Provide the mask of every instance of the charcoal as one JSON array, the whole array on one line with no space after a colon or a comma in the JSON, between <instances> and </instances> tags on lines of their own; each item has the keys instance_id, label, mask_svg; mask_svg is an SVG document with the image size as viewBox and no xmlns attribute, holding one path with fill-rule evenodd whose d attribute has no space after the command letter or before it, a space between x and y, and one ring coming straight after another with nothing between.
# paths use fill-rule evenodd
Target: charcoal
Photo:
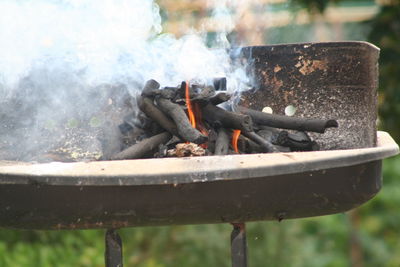
<instances>
[{"instance_id":1,"label":"charcoal","mask_svg":"<svg viewBox=\"0 0 400 267\"><path fill-rule=\"evenodd\" d=\"M227 81L225 77L220 77L222 78L215 78L213 79L213 83L215 90L220 91L226 91L227 89Z\"/></svg>"},{"instance_id":2,"label":"charcoal","mask_svg":"<svg viewBox=\"0 0 400 267\"><path fill-rule=\"evenodd\" d=\"M319 145L314 141L312 141L310 137L304 132L300 132L290 133L286 131L281 131L278 136L276 142L276 144L283 146L289 147L292 151L314 151L319 150Z\"/></svg>"},{"instance_id":3,"label":"charcoal","mask_svg":"<svg viewBox=\"0 0 400 267\"><path fill-rule=\"evenodd\" d=\"M216 130L211 128L208 132L208 136L207 149L208 154L214 154L216 147L216 141L218 137L218 134Z\"/></svg>"},{"instance_id":4,"label":"charcoal","mask_svg":"<svg viewBox=\"0 0 400 267\"><path fill-rule=\"evenodd\" d=\"M154 154L154 157L157 158L163 158L168 156L168 146L163 144L160 144L158 150L158 152Z\"/></svg>"},{"instance_id":5,"label":"charcoal","mask_svg":"<svg viewBox=\"0 0 400 267\"><path fill-rule=\"evenodd\" d=\"M248 132L244 131L243 134L244 135L262 147L264 153L265 152L279 152L279 150L270 142L264 139L258 135L254 132Z\"/></svg>"},{"instance_id":6,"label":"charcoal","mask_svg":"<svg viewBox=\"0 0 400 267\"><path fill-rule=\"evenodd\" d=\"M123 123L118 126L121 133L124 135L128 134L128 133L134 129L129 123L123 122L125 123Z\"/></svg>"},{"instance_id":7,"label":"charcoal","mask_svg":"<svg viewBox=\"0 0 400 267\"><path fill-rule=\"evenodd\" d=\"M332 119L328 120L317 119L309 118L299 118L280 115L270 114L238 106L237 109L240 113L248 115L252 118L254 122L263 125L274 127L276 128L289 129L301 131L308 131L320 133L324 133L327 128L338 127L337 121Z\"/></svg>"},{"instance_id":8,"label":"charcoal","mask_svg":"<svg viewBox=\"0 0 400 267\"><path fill-rule=\"evenodd\" d=\"M178 133L185 141L192 142L198 144L202 144L207 141L207 137L198 131L197 129L193 128L189 121L187 116L181 107L177 104L173 103L169 100L161 97L157 97L156 101L161 110L170 116L174 121L177 126Z\"/></svg>"},{"instance_id":9,"label":"charcoal","mask_svg":"<svg viewBox=\"0 0 400 267\"><path fill-rule=\"evenodd\" d=\"M144 96L153 96L153 97L159 92L160 84L156 81L152 79L147 81L142 90L142 91L141 95Z\"/></svg>"},{"instance_id":10,"label":"charcoal","mask_svg":"<svg viewBox=\"0 0 400 267\"><path fill-rule=\"evenodd\" d=\"M210 98L209 97L209 102L215 106L225 102L229 100L230 100L231 97L232 96L224 92L220 92L222 93L218 93Z\"/></svg>"},{"instance_id":11,"label":"charcoal","mask_svg":"<svg viewBox=\"0 0 400 267\"><path fill-rule=\"evenodd\" d=\"M253 130L251 117L249 116L227 111L221 108L213 105L210 103L203 107L202 108L202 112L204 117L209 123L215 127L221 125L226 128L237 129L249 132Z\"/></svg>"},{"instance_id":12,"label":"charcoal","mask_svg":"<svg viewBox=\"0 0 400 267\"><path fill-rule=\"evenodd\" d=\"M153 119L156 122L163 128L173 135L178 136L178 130L176 124L169 118L158 108L154 105L153 100L147 97L140 97L138 100L138 105L142 112L146 114L149 118Z\"/></svg>"},{"instance_id":13,"label":"charcoal","mask_svg":"<svg viewBox=\"0 0 400 267\"><path fill-rule=\"evenodd\" d=\"M117 160L136 159L140 158L147 157L152 154L158 149L159 145L164 143L168 141L171 137L171 134L167 132L162 133L143 140L140 142L116 154L111 157L112 160Z\"/></svg>"},{"instance_id":14,"label":"charcoal","mask_svg":"<svg viewBox=\"0 0 400 267\"><path fill-rule=\"evenodd\" d=\"M224 155L228 154L229 150L230 139L230 135L228 131L224 128L221 127L218 131L218 134L215 146L215 150L214 154L217 155Z\"/></svg>"}]
</instances>

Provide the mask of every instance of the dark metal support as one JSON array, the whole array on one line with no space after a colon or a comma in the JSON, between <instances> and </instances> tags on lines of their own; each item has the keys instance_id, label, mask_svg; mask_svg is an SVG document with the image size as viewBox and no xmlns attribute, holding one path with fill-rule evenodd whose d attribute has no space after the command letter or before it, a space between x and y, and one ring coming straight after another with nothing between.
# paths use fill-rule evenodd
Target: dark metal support
<instances>
[{"instance_id":1,"label":"dark metal support","mask_svg":"<svg viewBox=\"0 0 400 267\"><path fill-rule=\"evenodd\" d=\"M245 228L245 224L243 223L232 223L233 227L233 229L231 235L231 249L232 267L247 267L247 245Z\"/></svg>"},{"instance_id":2,"label":"dark metal support","mask_svg":"<svg viewBox=\"0 0 400 267\"><path fill-rule=\"evenodd\" d=\"M122 255L122 242L121 238L117 232L113 229L108 229L105 235L105 263L106 267L121 267L123 266Z\"/></svg>"}]
</instances>

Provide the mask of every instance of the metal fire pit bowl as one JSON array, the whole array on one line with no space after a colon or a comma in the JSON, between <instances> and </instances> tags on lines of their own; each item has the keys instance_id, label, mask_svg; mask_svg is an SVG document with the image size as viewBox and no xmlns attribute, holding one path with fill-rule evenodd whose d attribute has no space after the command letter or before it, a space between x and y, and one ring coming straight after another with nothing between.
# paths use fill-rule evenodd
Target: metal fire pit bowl
<instances>
[{"instance_id":1,"label":"metal fire pit bowl","mask_svg":"<svg viewBox=\"0 0 400 267\"><path fill-rule=\"evenodd\" d=\"M133 226L241 222L261 220L276 220L324 215L347 211L360 205L373 197L381 189L381 159L398 154L398 146L387 133L375 131L376 109L376 90L378 49L366 43L348 42L344 43L299 44L244 48L243 53L257 79L255 92L243 94L242 104L257 109L270 105L276 113L283 113L283 108L290 104L297 108L295 116L331 118L339 121L339 128L327 130L326 135L315 136L327 151L240 155L92 162L31 164L27 163L5 162L0 163L0 227L28 229L67 229L116 228Z\"/></svg>"}]
</instances>

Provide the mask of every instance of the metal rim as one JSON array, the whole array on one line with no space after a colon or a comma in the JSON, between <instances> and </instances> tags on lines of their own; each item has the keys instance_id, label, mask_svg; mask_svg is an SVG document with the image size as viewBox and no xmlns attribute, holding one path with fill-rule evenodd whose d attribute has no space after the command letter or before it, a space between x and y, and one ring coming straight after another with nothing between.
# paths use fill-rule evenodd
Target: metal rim
<instances>
[{"instance_id":1,"label":"metal rim","mask_svg":"<svg viewBox=\"0 0 400 267\"><path fill-rule=\"evenodd\" d=\"M387 132L378 132L378 143L377 147L357 149L303 152L239 155L213 156L186 158L145 159L140 160L108 161L65 163L57 162L41 164L33 164L13 162L1 162L0 167L0 184L34 184L84 186L137 185L179 184L186 183L207 182L223 180L249 179L253 178L280 175L350 166L378 160L398 154L400 149Z\"/></svg>"}]
</instances>

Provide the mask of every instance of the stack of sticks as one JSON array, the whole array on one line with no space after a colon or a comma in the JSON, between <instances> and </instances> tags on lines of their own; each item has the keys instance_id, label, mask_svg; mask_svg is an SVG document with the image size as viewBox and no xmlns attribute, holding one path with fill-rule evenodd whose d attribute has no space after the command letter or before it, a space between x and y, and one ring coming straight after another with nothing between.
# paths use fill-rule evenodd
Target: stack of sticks
<instances>
[{"instance_id":1,"label":"stack of sticks","mask_svg":"<svg viewBox=\"0 0 400 267\"><path fill-rule=\"evenodd\" d=\"M134 136L134 141L130 140L122 151L115 154L109 159L116 160L133 159L155 157L182 156L221 155L240 153L267 153L297 151L310 151L319 149L318 144L310 138L307 132L324 133L327 128L339 126L336 120L329 120L306 118L298 118L280 115L269 114L240 106L229 105L231 97L226 91L226 78L219 78L214 80L213 86L203 86L182 82L180 86L160 88L160 84L154 80L147 81L137 101L140 112L127 115L119 128L124 137ZM222 103L225 108L220 107Z\"/></svg>"}]
</instances>

